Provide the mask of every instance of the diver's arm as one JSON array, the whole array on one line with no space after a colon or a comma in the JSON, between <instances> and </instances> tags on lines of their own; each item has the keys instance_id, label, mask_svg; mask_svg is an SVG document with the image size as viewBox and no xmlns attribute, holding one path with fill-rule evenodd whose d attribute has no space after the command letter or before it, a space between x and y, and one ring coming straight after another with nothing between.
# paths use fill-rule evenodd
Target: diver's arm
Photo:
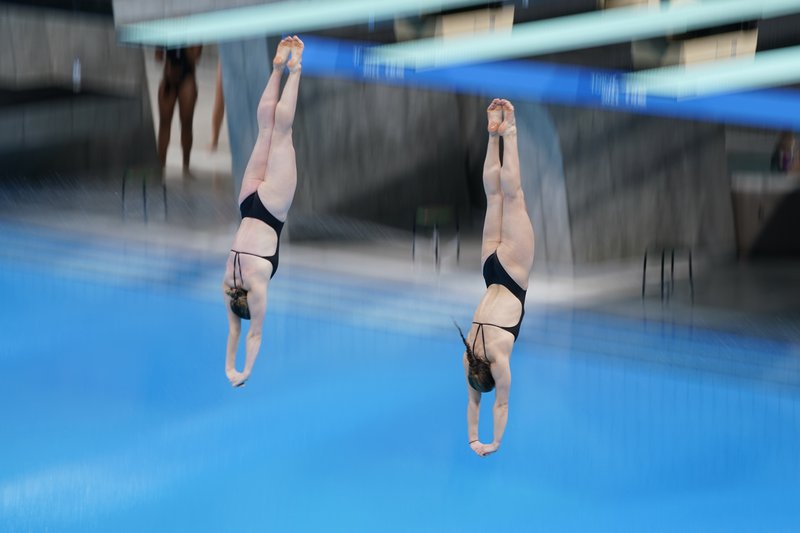
<instances>
[{"instance_id":1,"label":"diver's arm","mask_svg":"<svg viewBox=\"0 0 800 533\"><path fill-rule=\"evenodd\" d=\"M236 358L241 330L241 320L231 309L230 305L231 299L227 292L230 289L224 283L222 289L223 289L224 299L229 325L229 331L227 340L225 366L226 374L231 381L232 374L236 372L235 368Z\"/></svg>"},{"instance_id":2,"label":"diver's arm","mask_svg":"<svg viewBox=\"0 0 800 533\"><path fill-rule=\"evenodd\" d=\"M251 317L248 332L246 339L246 355L243 375L244 381L250 377L254 364L258 356L262 339L262 331L267 305L267 286L266 282L260 281L253 284L248 292L248 305Z\"/></svg>"},{"instance_id":3,"label":"diver's arm","mask_svg":"<svg viewBox=\"0 0 800 533\"><path fill-rule=\"evenodd\" d=\"M485 451L491 453L497 450L501 443L506 426L508 415L508 405L511 382L511 373L508 359L501 359L492 364L492 372L495 383L495 401L493 407L494 433L494 438L492 443L486 446Z\"/></svg>"},{"instance_id":4,"label":"diver's arm","mask_svg":"<svg viewBox=\"0 0 800 533\"><path fill-rule=\"evenodd\" d=\"M467 415L468 441L471 448L477 452L476 447L481 446L478 434L479 420L479 414L481 394L472 388L467 381L468 398ZM465 354L464 358L465 378L467 377L469 368L467 359Z\"/></svg>"}]
</instances>

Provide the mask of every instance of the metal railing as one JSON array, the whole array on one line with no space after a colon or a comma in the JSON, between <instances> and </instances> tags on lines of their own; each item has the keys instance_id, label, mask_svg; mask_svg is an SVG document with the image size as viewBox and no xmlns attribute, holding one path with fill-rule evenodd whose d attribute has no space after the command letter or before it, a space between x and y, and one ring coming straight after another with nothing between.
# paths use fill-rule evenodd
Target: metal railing
<instances>
[{"instance_id":1,"label":"metal railing","mask_svg":"<svg viewBox=\"0 0 800 533\"><path fill-rule=\"evenodd\" d=\"M137 179L141 184L141 195L143 219L146 224L148 220L148 181L153 181L152 178L157 176L160 186L163 206L164 220L167 221L168 209L166 182L163 178L161 170L153 168L148 167L144 168L127 168L123 174L121 189L121 210L123 221L128 217L126 199L127 191L132 187L137 186Z\"/></svg>"},{"instance_id":2,"label":"metal railing","mask_svg":"<svg viewBox=\"0 0 800 533\"><path fill-rule=\"evenodd\" d=\"M676 251L679 253L686 253L688 257L688 277L691 301L694 301L693 265L692 254L692 250L689 246L683 245L654 246L655 250L660 250L660 295L662 300L669 299L674 292L675 288L675 261ZM644 299L646 294L647 278L648 254L650 248L645 249L643 261L642 288L642 299ZM667 252L669 252L670 261L669 270L669 279L665 280L666 268L666 262Z\"/></svg>"},{"instance_id":3,"label":"metal railing","mask_svg":"<svg viewBox=\"0 0 800 533\"><path fill-rule=\"evenodd\" d=\"M458 212L450 206L436 205L418 207L414 217L412 229L412 262L416 260L416 248L417 234L421 228L432 228L432 237L434 252L434 262L437 273L440 269L441 263L441 228L444 226L453 226L455 231L456 255L456 261L460 262L460 227L459 223Z\"/></svg>"}]
</instances>

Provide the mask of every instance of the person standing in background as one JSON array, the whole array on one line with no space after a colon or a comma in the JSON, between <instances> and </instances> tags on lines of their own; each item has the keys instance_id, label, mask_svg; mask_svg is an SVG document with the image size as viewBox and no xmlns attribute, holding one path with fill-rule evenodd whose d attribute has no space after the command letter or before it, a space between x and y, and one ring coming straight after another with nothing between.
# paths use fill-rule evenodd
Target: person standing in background
<instances>
[{"instance_id":1,"label":"person standing in background","mask_svg":"<svg viewBox=\"0 0 800 533\"><path fill-rule=\"evenodd\" d=\"M212 113L212 132L211 141L208 149L213 152L217 150L220 132L225 110L221 68L221 61L217 60L217 66L216 79L215 98Z\"/></svg>"},{"instance_id":2,"label":"person standing in background","mask_svg":"<svg viewBox=\"0 0 800 533\"><path fill-rule=\"evenodd\" d=\"M193 142L193 116L198 94L195 72L195 68L202 51L202 45L192 47L156 50L156 59L164 62L163 74L158 93L159 117L158 144L158 155L162 170L166 164L167 151L170 140L172 120L176 104L179 108L179 117L181 125L181 143L183 151L183 170L188 176L191 150Z\"/></svg>"},{"instance_id":3,"label":"person standing in background","mask_svg":"<svg viewBox=\"0 0 800 533\"><path fill-rule=\"evenodd\" d=\"M772 154L771 159L770 167L773 172L781 172L800 171L800 157L798 157L798 146L793 132L785 131L780 136Z\"/></svg>"}]
</instances>

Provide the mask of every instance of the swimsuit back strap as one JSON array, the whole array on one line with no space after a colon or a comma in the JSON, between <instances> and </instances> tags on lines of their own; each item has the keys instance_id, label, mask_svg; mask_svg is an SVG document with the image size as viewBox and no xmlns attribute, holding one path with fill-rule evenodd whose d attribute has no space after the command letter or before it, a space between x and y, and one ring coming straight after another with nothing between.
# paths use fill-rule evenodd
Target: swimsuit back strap
<instances>
[{"instance_id":1,"label":"swimsuit back strap","mask_svg":"<svg viewBox=\"0 0 800 533\"><path fill-rule=\"evenodd\" d=\"M237 265L239 270L239 278L240 282L243 282L243 277L241 267L241 263L240 254L243 252L234 251L235 255L234 256L233 272L234 282L234 289L238 288L236 276L236 271Z\"/></svg>"},{"instance_id":2,"label":"swimsuit back strap","mask_svg":"<svg viewBox=\"0 0 800 533\"><path fill-rule=\"evenodd\" d=\"M480 326L478 327L487 326L491 326L496 327L502 329L507 329L507 327L491 323L487 323L473 322L473 324L476 324Z\"/></svg>"},{"instance_id":3,"label":"swimsuit back strap","mask_svg":"<svg viewBox=\"0 0 800 533\"><path fill-rule=\"evenodd\" d=\"M255 257L268 260L270 256L261 256L257 254L242 251L232 250L231 251L235 253L238 258L239 253L240 254L249 255Z\"/></svg>"},{"instance_id":4,"label":"swimsuit back strap","mask_svg":"<svg viewBox=\"0 0 800 533\"><path fill-rule=\"evenodd\" d=\"M279 248L279 241L275 252L272 256L263 256L253 253L235 250L229 250L235 254L234 261L234 268L236 267L238 259L239 273L239 277L243 279L241 272L241 263L240 254L248 255L269 261L272 265L272 272L271 277L274 276L277 269L277 265L278 263L277 259ZM235 280L235 270L234 272L234 282Z\"/></svg>"},{"instance_id":5,"label":"swimsuit back strap","mask_svg":"<svg viewBox=\"0 0 800 533\"><path fill-rule=\"evenodd\" d=\"M518 335L518 331L519 323L515 326L502 326L497 324L489 323L485 323L473 322L473 324L478 324L483 336L483 331L482 326L490 326L495 327L501 329L510 333L514 336L515 342ZM520 324L522 320L522 317L520 317ZM485 345L485 338L484 340L484 347ZM524 316L524 310L523 313Z\"/></svg>"},{"instance_id":6,"label":"swimsuit back strap","mask_svg":"<svg viewBox=\"0 0 800 533\"><path fill-rule=\"evenodd\" d=\"M475 348L477 340L477 336L480 331L480 333L484 348L484 358L486 358L486 350L485 331L483 327L485 325L494 325L492 324L486 324L477 322L473 322L474 325L475 323L478 327L476 331L475 337L473 340L472 352L475 354Z\"/></svg>"}]
</instances>

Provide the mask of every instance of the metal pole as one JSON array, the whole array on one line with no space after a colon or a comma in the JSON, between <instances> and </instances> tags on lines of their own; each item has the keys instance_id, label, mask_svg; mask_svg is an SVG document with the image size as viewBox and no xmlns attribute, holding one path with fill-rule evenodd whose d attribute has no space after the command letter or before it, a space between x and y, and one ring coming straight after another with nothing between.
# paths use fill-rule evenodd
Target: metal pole
<instances>
[{"instance_id":1,"label":"metal pole","mask_svg":"<svg viewBox=\"0 0 800 533\"><path fill-rule=\"evenodd\" d=\"M147 223L147 208L146 185L146 174L142 173L142 188L143 210L143 214L144 222Z\"/></svg>"},{"instance_id":2,"label":"metal pole","mask_svg":"<svg viewBox=\"0 0 800 533\"><path fill-rule=\"evenodd\" d=\"M460 228L458 216L458 212L456 211L456 236L457 258L457 263L460 263Z\"/></svg>"},{"instance_id":3,"label":"metal pole","mask_svg":"<svg viewBox=\"0 0 800 533\"><path fill-rule=\"evenodd\" d=\"M167 221L167 195L166 180L163 174L159 173L161 179L162 193L163 202L164 210L164 220Z\"/></svg>"},{"instance_id":4,"label":"metal pole","mask_svg":"<svg viewBox=\"0 0 800 533\"><path fill-rule=\"evenodd\" d=\"M125 201L126 183L128 172L127 168L123 174L122 183L121 204L122 218L124 221L125 217Z\"/></svg>"},{"instance_id":5,"label":"metal pole","mask_svg":"<svg viewBox=\"0 0 800 533\"><path fill-rule=\"evenodd\" d=\"M690 286L691 300L693 304L694 299L693 276L692 254L692 250L690 248L689 251L689 278Z\"/></svg>"},{"instance_id":6,"label":"metal pole","mask_svg":"<svg viewBox=\"0 0 800 533\"><path fill-rule=\"evenodd\" d=\"M416 215L415 215L412 227L412 262L416 261L415 260L415 252L416 238L417 226Z\"/></svg>"},{"instance_id":7,"label":"metal pole","mask_svg":"<svg viewBox=\"0 0 800 533\"><path fill-rule=\"evenodd\" d=\"M645 295L646 280L647 258L647 250L645 250L644 255L643 265L642 286L642 299L644 299Z\"/></svg>"},{"instance_id":8,"label":"metal pole","mask_svg":"<svg viewBox=\"0 0 800 533\"><path fill-rule=\"evenodd\" d=\"M669 294L671 295L674 291L674 272L675 252L675 248L673 247L671 251L671 268L670 283L670 287Z\"/></svg>"},{"instance_id":9,"label":"metal pole","mask_svg":"<svg viewBox=\"0 0 800 533\"><path fill-rule=\"evenodd\" d=\"M434 229L433 227L434 235L434 241L435 263L435 268L438 273L440 265L439 252L439 238L438 225L434 223Z\"/></svg>"}]
</instances>

